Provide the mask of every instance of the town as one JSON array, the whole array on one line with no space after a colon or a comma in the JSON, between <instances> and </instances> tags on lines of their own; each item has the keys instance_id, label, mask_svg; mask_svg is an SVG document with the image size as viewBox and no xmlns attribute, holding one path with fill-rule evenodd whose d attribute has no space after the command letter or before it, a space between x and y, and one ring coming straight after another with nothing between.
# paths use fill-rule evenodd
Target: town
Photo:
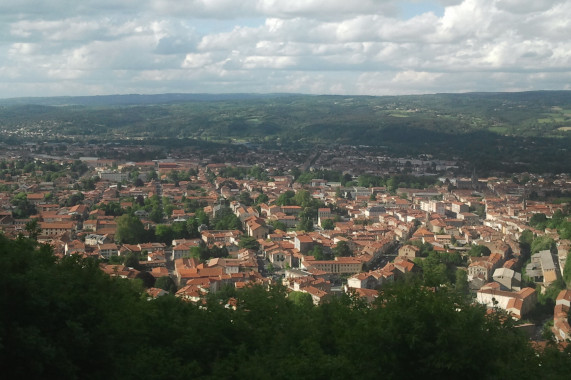
<instances>
[{"instance_id":1,"label":"town","mask_svg":"<svg viewBox=\"0 0 571 380\"><path fill-rule=\"evenodd\" d=\"M239 289L255 283L265 287L278 283L288 288L291 298L304 297L319 306L342 294L350 294L372 304L385 285L415 277L422 278L422 285L430 288L453 287L492 311L501 309L518 321L534 340L549 335L558 342L571 338L569 321L571 268L565 264L571 247L571 229L569 201L571 178L565 174L549 175L518 173L508 177L479 177L475 171L463 177L457 169L468 166L463 162L435 160L430 157L394 158L367 153L366 147L342 147L343 155L331 149L284 153L252 151L232 158L230 151L207 155L179 151L166 158L139 161L104 157L106 149L88 150L58 145L49 148L33 146L6 149L0 161L0 229L5 236L15 239L23 235L49 245L59 257L74 255L98 259L101 270L112 276L142 281L150 299L170 293L186 301L200 305L208 295L229 288ZM123 148L111 145L106 152L118 151ZM229 299L226 307L235 307L235 300ZM127 147L140 153L142 147ZM102 156L81 156L85 152Z\"/></svg>"}]
</instances>

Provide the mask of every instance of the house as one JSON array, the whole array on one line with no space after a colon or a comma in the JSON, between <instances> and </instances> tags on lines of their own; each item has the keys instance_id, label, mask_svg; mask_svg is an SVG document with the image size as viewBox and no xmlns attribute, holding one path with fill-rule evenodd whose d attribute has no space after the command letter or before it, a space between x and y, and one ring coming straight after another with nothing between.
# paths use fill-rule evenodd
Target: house
<instances>
[{"instance_id":1,"label":"house","mask_svg":"<svg viewBox=\"0 0 571 380\"><path fill-rule=\"evenodd\" d=\"M105 258L108 258L112 256L118 256L119 254L119 250L117 245L113 243L106 243L104 244L99 244L97 245L99 253L99 254Z\"/></svg>"},{"instance_id":2,"label":"house","mask_svg":"<svg viewBox=\"0 0 571 380\"><path fill-rule=\"evenodd\" d=\"M490 278L494 268L492 263L486 260L479 260L481 261L476 261L469 264L468 269L468 279L471 280L474 278L482 278L486 283Z\"/></svg>"},{"instance_id":3,"label":"house","mask_svg":"<svg viewBox=\"0 0 571 380\"><path fill-rule=\"evenodd\" d=\"M85 236L85 244L89 246L96 246L100 244L110 243L110 240L107 235L91 234L89 234Z\"/></svg>"},{"instance_id":4,"label":"house","mask_svg":"<svg viewBox=\"0 0 571 380\"><path fill-rule=\"evenodd\" d=\"M253 216L253 217L248 218L245 222L246 231L248 235L256 239L265 239L269 232L269 228L265 224L263 220L257 217Z\"/></svg>"},{"instance_id":5,"label":"house","mask_svg":"<svg viewBox=\"0 0 571 380\"><path fill-rule=\"evenodd\" d=\"M374 289L388 282L394 281L394 275L392 272L388 271L383 268L376 270L363 273L359 273L352 276L348 278L347 283L347 287L355 289Z\"/></svg>"},{"instance_id":6,"label":"house","mask_svg":"<svg viewBox=\"0 0 571 380\"><path fill-rule=\"evenodd\" d=\"M509 313L516 319L521 319L534 308L537 301L537 294L535 290L531 288L524 288L516 292L500 290L500 284L493 282L482 287L477 293L477 302L491 308L497 307L507 311Z\"/></svg>"},{"instance_id":7,"label":"house","mask_svg":"<svg viewBox=\"0 0 571 380\"><path fill-rule=\"evenodd\" d=\"M398 255L399 257L403 257L411 259L413 259L419 256L420 252L420 248L416 246L412 245L405 245L398 250Z\"/></svg>"},{"instance_id":8,"label":"house","mask_svg":"<svg viewBox=\"0 0 571 380\"><path fill-rule=\"evenodd\" d=\"M181 258L190 253L190 249L193 247L198 247L200 244L201 240L200 239L196 239L194 240L186 241L186 242L179 244L178 244L172 248L172 260L176 260Z\"/></svg>"},{"instance_id":9,"label":"house","mask_svg":"<svg viewBox=\"0 0 571 380\"><path fill-rule=\"evenodd\" d=\"M526 274L537 282L542 282L544 287L547 287L557 280L560 273L558 269L558 261L554 258L552 253L548 250L543 250L531 256L531 262L526 267Z\"/></svg>"},{"instance_id":10,"label":"house","mask_svg":"<svg viewBox=\"0 0 571 380\"><path fill-rule=\"evenodd\" d=\"M301 289L302 292L310 294L313 302L315 306L322 304L328 299L329 299L330 295L328 292L324 291L313 286L309 286Z\"/></svg>"},{"instance_id":11,"label":"house","mask_svg":"<svg viewBox=\"0 0 571 380\"><path fill-rule=\"evenodd\" d=\"M159 288L157 288L151 287L153 288L149 288L146 290L147 296L148 294L147 300L151 300L169 294L169 292Z\"/></svg>"},{"instance_id":12,"label":"house","mask_svg":"<svg viewBox=\"0 0 571 380\"><path fill-rule=\"evenodd\" d=\"M336 257L335 260L323 260L319 261L315 260L305 260L301 263L307 270L316 269L327 273L338 274L353 274L358 273L362 270L363 262L353 257Z\"/></svg>"},{"instance_id":13,"label":"house","mask_svg":"<svg viewBox=\"0 0 571 380\"><path fill-rule=\"evenodd\" d=\"M521 289L521 273L520 273L508 268L503 267L501 268L497 268L493 273L493 280L498 283L502 286L502 290L516 290L516 291Z\"/></svg>"},{"instance_id":14,"label":"house","mask_svg":"<svg viewBox=\"0 0 571 380\"><path fill-rule=\"evenodd\" d=\"M281 268L288 268L286 267L293 268L293 255L289 252L281 249L277 249L266 252L266 257L274 267Z\"/></svg>"},{"instance_id":15,"label":"house","mask_svg":"<svg viewBox=\"0 0 571 380\"><path fill-rule=\"evenodd\" d=\"M229 245L234 243L238 241L240 236L244 233L238 230L205 230L201 232L202 238L205 243L209 245L217 243Z\"/></svg>"},{"instance_id":16,"label":"house","mask_svg":"<svg viewBox=\"0 0 571 380\"><path fill-rule=\"evenodd\" d=\"M71 222L63 222L59 223L55 222L40 222L40 227L42 231L42 235L45 235L50 237L55 236L59 236L67 232L71 237L72 231L73 233L75 227L75 223Z\"/></svg>"},{"instance_id":17,"label":"house","mask_svg":"<svg viewBox=\"0 0 571 380\"><path fill-rule=\"evenodd\" d=\"M306 235L296 235L294 239L294 245L295 249L296 249L303 254L305 254L311 250L313 246L313 240L310 236Z\"/></svg>"},{"instance_id":18,"label":"house","mask_svg":"<svg viewBox=\"0 0 571 380\"><path fill-rule=\"evenodd\" d=\"M558 342L563 341L568 341L571 337L571 327L569 323L570 312L571 304L571 290L562 290L558 295L554 309L554 324L552 330L555 338Z\"/></svg>"}]
</instances>

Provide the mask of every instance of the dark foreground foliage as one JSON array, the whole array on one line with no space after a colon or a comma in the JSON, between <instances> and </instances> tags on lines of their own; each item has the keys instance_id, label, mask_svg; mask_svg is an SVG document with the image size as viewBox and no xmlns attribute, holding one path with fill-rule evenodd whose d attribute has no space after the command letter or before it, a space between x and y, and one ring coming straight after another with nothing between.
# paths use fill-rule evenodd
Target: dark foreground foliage
<instances>
[{"instance_id":1,"label":"dark foreground foliage","mask_svg":"<svg viewBox=\"0 0 571 380\"><path fill-rule=\"evenodd\" d=\"M116 379L267 379L406 379L431 378L499 379L564 378L571 368L569 355L549 347L537 355L526 339L517 332L511 322L500 317L486 317L483 309L469 304L460 296L445 290L434 291L409 285L400 285L387 289L371 309L355 298L341 297L319 307L286 299L284 288L266 289L251 287L237 293L238 307L236 311L223 307L232 290L219 293L201 308L168 295L149 302L142 294L140 284L126 280L110 278L100 271L96 262L72 257L56 260L49 248L27 239L12 241L0 235L0 367L2 378Z\"/></svg>"}]
</instances>

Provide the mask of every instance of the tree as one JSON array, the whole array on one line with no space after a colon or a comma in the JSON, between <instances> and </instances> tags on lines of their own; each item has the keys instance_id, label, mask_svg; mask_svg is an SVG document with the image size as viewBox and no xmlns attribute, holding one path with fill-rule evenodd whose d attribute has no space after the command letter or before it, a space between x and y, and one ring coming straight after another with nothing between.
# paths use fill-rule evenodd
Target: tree
<instances>
[{"instance_id":1,"label":"tree","mask_svg":"<svg viewBox=\"0 0 571 380\"><path fill-rule=\"evenodd\" d=\"M62 204L62 206L67 207L71 207L76 205L81 204L84 199L84 194L79 192L78 192L69 196Z\"/></svg>"},{"instance_id":2,"label":"tree","mask_svg":"<svg viewBox=\"0 0 571 380\"><path fill-rule=\"evenodd\" d=\"M238 201L242 204L248 206L250 206L254 204L254 202L251 197L249 192L245 191L243 191L239 194Z\"/></svg>"},{"instance_id":3,"label":"tree","mask_svg":"<svg viewBox=\"0 0 571 380\"><path fill-rule=\"evenodd\" d=\"M541 230L545 229L545 228L547 224L547 218L545 214L541 213L536 213L530 218L529 225L536 228Z\"/></svg>"},{"instance_id":4,"label":"tree","mask_svg":"<svg viewBox=\"0 0 571 380\"><path fill-rule=\"evenodd\" d=\"M335 228L335 224L332 219L326 219L320 224L322 224L322 228L325 230L332 230Z\"/></svg>"},{"instance_id":5,"label":"tree","mask_svg":"<svg viewBox=\"0 0 571 380\"><path fill-rule=\"evenodd\" d=\"M139 259L138 255L132 252L130 252L130 253L126 255L124 263L125 266L132 268L138 269L139 267Z\"/></svg>"},{"instance_id":6,"label":"tree","mask_svg":"<svg viewBox=\"0 0 571 380\"><path fill-rule=\"evenodd\" d=\"M275 202L275 204L280 206L293 205L294 203L295 192L291 190L287 190L287 191L281 194L280 195Z\"/></svg>"},{"instance_id":7,"label":"tree","mask_svg":"<svg viewBox=\"0 0 571 380\"><path fill-rule=\"evenodd\" d=\"M152 274L148 272L144 271L142 271L137 274L135 278L141 280L144 288L149 288L154 287L156 280Z\"/></svg>"},{"instance_id":8,"label":"tree","mask_svg":"<svg viewBox=\"0 0 571 380\"><path fill-rule=\"evenodd\" d=\"M156 206L155 208L154 206L149 214L149 219L156 223L159 223L163 221L163 211L161 207L160 206Z\"/></svg>"},{"instance_id":9,"label":"tree","mask_svg":"<svg viewBox=\"0 0 571 380\"><path fill-rule=\"evenodd\" d=\"M195 213L195 217L198 222L199 226L203 224L208 226L210 224L208 215L205 213L203 209L197 209Z\"/></svg>"},{"instance_id":10,"label":"tree","mask_svg":"<svg viewBox=\"0 0 571 380\"><path fill-rule=\"evenodd\" d=\"M472 246L468 252L470 256L474 257L489 256L491 253L490 249L486 246L482 245L472 245Z\"/></svg>"},{"instance_id":11,"label":"tree","mask_svg":"<svg viewBox=\"0 0 571 380\"><path fill-rule=\"evenodd\" d=\"M534 239L534 240L531 245L531 252L532 254L545 250L550 250L555 253L556 248L554 239L546 235L544 236L540 236Z\"/></svg>"},{"instance_id":12,"label":"tree","mask_svg":"<svg viewBox=\"0 0 571 380\"><path fill-rule=\"evenodd\" d=\"M294 199L295 204L303 208L308 207L310 204L312 199L308 191L303 189L301 189L296 192Z\"/></svg>"},{"instance_id":13,"label":"tree","mask_svg":"<svg viewBox=\"0 0 571 380\"><path fill-rule=\"evenodd\" d=\"M282 222L276 221L271 221L270 224L275 230L280 229L278 230L286 231L287 230L287 226Z\"/></svg>"},{"instance_id":14,"label":"tree","mask_svg":"<svg viewBox=\"0 0 571 380\"><path fill-rule=\"evenodd\" d=\"M444 284L449 283L449 279L447 275L447 268L446 264L442 263L437 253L432 251L428 256L428 257L423 260L416 262L421 266L423 273L424 285L430 287L438 287Z\"/></svg>"},{"instance_id":15,"label":"tree","mask_svg":"<svg viewBox=\"0 0 571 380\"><path fill-rule=\"evenodd\" d=\"M345 241L339 241L335 247L333 248L333 252L334 256L339 257L347 257L352 256L352 252L350 248L348 243Z\"/></svg>"},{"instance_id":16,"label":"tree","mask_svg":"<svg viewBox=\"0 0 571 380\"><path fill-rule=\"evenodd\" d=\"M124 214L116 219L116 229L115 240L121 243L136 244L142 242L146 234L145 228L140 220L136 216L132 215Z\"/></svg>"},{"instance_id":17,"label":"tree","mask_svg":"<svg viewBox=\"0 0 571 380\"><path fill-rule=\"evenodd\" d=\"M219 230L242 230L242 224L240 220L232 211L229 207L225 206L217 211L212 223L214 225L214 229Z\"/></svg>"},{"instance_id":18,"label":"tree","mask_svg":"<svg viewBox=\"0 0 571 380\"><path fill-rule=\"evenodd\" d=\"M304 218L302 219L301 219L297 226L297 230L308 232L313 231L313 223L311 219L309 218Z\"/></svg>"},{"instance_id":19,"label":"tree","mask_svg":"<svg viewBox=\"0 0 571 380\"><path fill-rule=\"evenodd\" d=\"M239 241L239 247L242 248L251 249L257 251L260 247L260 243L253 237L246 236L242 236Z\"/></svg>"},{"instance_id":20,"label":"tree","mask_svg":"<svg viewBox=\"0 0 571 380\"><path fill-rule=\"evenodd\" d=\"M196 219L188 219L186 222L186 228L187 236L190 238L195 238L200 236L200 234L198 230L199 224L198 220Z\"/></svg>"},{"instance_id":21,"label":"tree","mask_svg":"<svg viewBox=\"0 0 571 380\"><path fill-rule=\"evenodd\" d=\"M21 192L12 198L11 203L14 208L13 209L12 214L14 218L26 218L30 216L37 213L36 209L34 205L27 200L27 193Z\"/></svg>"},{"instance_id":22,"label":"tree","mask_svg":"<svg viewBox=\"0 0 571 380\"><path fill-rule=\"evenodd\" d=\"M330 250L329 253L324 252L323 247L319 244L315 244L312 249L308 253L309 256L313 256L316 260L329 260L333 259L332 255Z\"/></svg>"},{"instance_id":23,"label":"tree","mask_svg":"<svg viewBox=\"0 0 571 380\"><path fill-rule=\"evenodd\" d=\"M468 280L466 271L461 269L457 269L455 275L455 287L457 291L463 294L467 294L469 289L468 286Z\"/></svg>"},{"instance_id":24,"label":"tree","mask_svg":"<svg viewBox=\"0 0 571 380\"><path fill-rule=\"evenodd\" d=\"M158 240L168 245L170 245L170 244L174 238L174 234L173 227L170 225L164 225L160 224L155 227L155 235Z\"/></svg>"},{"instance_id":25,"label":"tree","mask_svg":"<svg viewBox=\"0 0 571 380\"><path fill-rule=\"evenodd\" d=\"M177 288L176 284L170 276L162 276L156 280L155 287L162 289L169 292L170 293L174 294L176 292Z\"/></svg>"},{"instance_id":26,"label":"tree","mask_svg":"<svg viewBox=\"0 0 571 380\"><path fill-rule=\"evenodd\" d=\"M560 352L556 346L535 351L526 337L515 328L515 322L501 311L488 315L484 307L475 304L450 288L428 288L412 282L385 286L372 307L366 307L357 297L341 296L317 307L310 304L308 297L295 295L289 300L284 286L249 286L242 289L212 293L200 307L173 297L162 297L149 302L137 282L109 276L102 272L97 261L74 256L56 259L48 246L40 246L26 237L11 241L0 234L0 290L0 308L11 312L0 314L0 360L5 378L59 378L63 379L116 377L128 379L141 377L150 378L309 378L318 373L325 378L354 378L356 373L363 379L390 378L475 378L479 379L544 378L565 379L571 366L570 348ZM236 310L226 309L227 297L234 297Z\"/></svg>"},{"instance_id":27,"label":"tree","mask_svg":"<svg viewBox=\"0 0 571 380\"><path fill-rule=\"evenodd\" d=\"M568 288L571 288L571 249L567 254L567 259L566 264L564 268L563 276L564 280L566 283ZM569 264L570 264L570 265L566 265Z\"/></svg>"},{"instance_id":28,"label":"tree","mask_svg":"<svg viewBox=\"0 0 571 380\"><path fill-rule=\"evenodd\" d=\"M313 306L313 301L312 297L309 293L297 291L293 291L288 294L288 299L293 302L296 306L303 307L309 307Z\"/></svg>"},{"instance_id":29,"label":"tree","mask_svg":"<svg viewBox=\"0 0 571 380\"><path fill-rule=\"evenodd\" d=\"M262 193L263 194L258 195L257 199L256 197L255 204L257 205L261 205L259 204L265 203L269 201L269 199L267 195Z\"/></svg>"},{"instance_id":30,"label":"tree","mask_svg":"<svg viewBox=\"0 0 571 380\"><path fill-rule=\"evenodd\" d=\"M35 219L35 218L25 224L25 229L28 233L28 235L31 239L36 240L41 233L42 230L37 219Z\"/></svg>"}]
</instances>

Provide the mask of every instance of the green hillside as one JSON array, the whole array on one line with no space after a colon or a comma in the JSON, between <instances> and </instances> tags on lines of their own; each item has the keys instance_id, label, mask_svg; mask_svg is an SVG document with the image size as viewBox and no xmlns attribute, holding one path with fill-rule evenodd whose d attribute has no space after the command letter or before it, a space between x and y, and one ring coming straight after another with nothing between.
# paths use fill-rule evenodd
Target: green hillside
<instances>
[{"instance_id":1,"label":"green hillside","mask_svg":"<svg viewBox=\"0 0 571 380\"><path fill-rule=\"evenodd\" d=\"M359 96L261 95L189 95L179 94L68 98L18 99L0 101L0 128L6 132L24 130L43 134L43 138L76 138L80 140L114 141L125 139L149 140L155 143L164 138L188 138L225 143L248 142L270 146L306 147L316 144L372 145L395 155L412 155L427 153L442 158L458 157L476 163L490 161L514 170L569 172L569 148L571 144L571 91L544 91L542 92L443 94L412 96L387 96L381 97Z\"/></svg>"}]
</instances>

